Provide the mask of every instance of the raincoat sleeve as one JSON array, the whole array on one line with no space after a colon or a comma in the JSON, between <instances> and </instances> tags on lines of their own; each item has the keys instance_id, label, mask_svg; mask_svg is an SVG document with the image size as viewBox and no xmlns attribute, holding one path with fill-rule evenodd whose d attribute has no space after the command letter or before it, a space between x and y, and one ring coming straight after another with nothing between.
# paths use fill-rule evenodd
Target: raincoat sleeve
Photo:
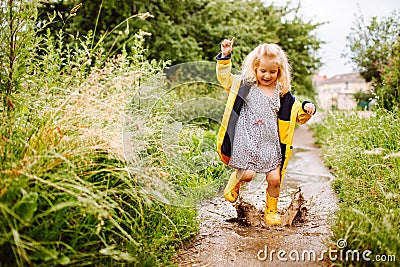
<instances>
[{"instance_id":1,"label":"raincoat sleeve","mask_svg":"<svg viewBox=\"0 0 400 267\"><path fill-rule=\"evenodd\" d=\"M296 121L301 124L305 124L311 117L313 115L309 115L304 109L305 104L309 103L313 103L309 101L304 101L301 105L301 107L297 115ZM314 111L314 115L315 113L317 111Z\"/></svg>"},{"instance_id":2,"label":"raincoat sleeve","mask_svg":"<svg viewBox=\"0 0 400 267\"><path fill-rule=\"evenodd\" d=\"M227 57L222 57L221 53L216 56L217 62L216 68L217 78L220 83L225 90L229 92L232 85L233 78L233 74L231 72L232 65L231 60L231 55L225 56Z\"/></svg>"}]
</instances>

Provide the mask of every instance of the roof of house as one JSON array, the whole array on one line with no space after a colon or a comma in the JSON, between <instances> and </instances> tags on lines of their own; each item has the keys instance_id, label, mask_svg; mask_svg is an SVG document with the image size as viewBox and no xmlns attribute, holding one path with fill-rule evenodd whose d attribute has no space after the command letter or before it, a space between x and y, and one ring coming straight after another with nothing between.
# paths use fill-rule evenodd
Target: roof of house
<instances>
[{"instance_id":1,"label":"roof of house","mask_svg":"<svg viewBox=\"0 0 400 267\"><path fill-rule=\"evenodd\" d=\"M361 73L355 72L351 72L353 73L348 73L344 74L336 75L332 77L318 82L318 85L330 84L341 83L365 83L365 81L360 74Z\"/></svg>"}]
</instances>

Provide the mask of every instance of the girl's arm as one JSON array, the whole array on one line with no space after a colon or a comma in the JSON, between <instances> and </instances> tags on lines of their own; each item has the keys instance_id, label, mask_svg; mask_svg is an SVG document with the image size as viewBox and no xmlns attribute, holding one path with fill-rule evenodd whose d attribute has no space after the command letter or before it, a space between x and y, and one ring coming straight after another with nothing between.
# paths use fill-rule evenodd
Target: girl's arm
<instances>
[{"instance_id":1,"label":"girl's arm","mask_svg":"<svg viewBox=\"0 0 400 267\"><path fill-rule=\"evenodd\" d=\"M303 124L307 122L311 117L311 116L315 114L316 110L316 109L315 105L311 102L309 101L305 101L301 104L301 109L300 107L299 112L297 118L297 122L301 124Z\"/></svg>"},{"instance_id":2,"label":"girl's arm","mask_svg":"<svg viewBox=\"0 0 400 267\"><path fill-rule=\"evenodd\" d=\"M221 53L217 55L216 60L217 58L217 67L216 65L217 78L220 83L224 88L225 90L229 91L232 84L233 76L231 72L231 66L232 68L231 59L232 47L235 40L235 36L230 40L225 39L221 44Z\"/></svg>"},{"instance_id":3,"label":"girl's arm","mask_svg":"<svg viewBox=\"0 0 400 267\"><path fill-rule=\"evenodd\" d=\"M231 72L231 68L232 66L230 56L229 54L229 57L221 57L221 53L216 57L217 61L216 70L218 80L225 90L229 91L232 84L233 79L233 75Z\"/></svg>"}]
</instances>

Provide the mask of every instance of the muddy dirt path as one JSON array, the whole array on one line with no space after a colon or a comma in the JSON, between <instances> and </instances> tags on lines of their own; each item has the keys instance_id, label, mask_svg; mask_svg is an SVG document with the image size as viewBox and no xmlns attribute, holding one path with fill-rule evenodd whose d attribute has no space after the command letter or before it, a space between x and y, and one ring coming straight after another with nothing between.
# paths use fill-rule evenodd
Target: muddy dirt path
<instances>
[{"instance_id":1,"label":"muddy dirt path","mask_svg":"<svg viewBox=\"0 0 400 267\"><path fill-rule=\"evenodd\" d=\"M222 266L237 267L270 266L330 266L327 262L321 259L321 255L327 248L326 244L329 240L331 234L329 226L329 222L336 207L336 197L331 188L330 183L333 177L320 159L320 151L314 144L313 132L304 124L296 129L294 144L294 152L287 168L287 173L282 185L278 206L279 211L285 208L290 204L292 194L300 187L307 202L308 211L304 222L297 222L290 226L280 227L246 226L236 221L237 213L233 205L220 197L199 204L199 218L201 222L200 231L197 237L178 252L175 263L181 266ZM265 190L266 186L265 177L258 175L253 181L241 187L241 195L246 202L252 203L261 213L265 206Z\"/></svg>"}]
</instances>

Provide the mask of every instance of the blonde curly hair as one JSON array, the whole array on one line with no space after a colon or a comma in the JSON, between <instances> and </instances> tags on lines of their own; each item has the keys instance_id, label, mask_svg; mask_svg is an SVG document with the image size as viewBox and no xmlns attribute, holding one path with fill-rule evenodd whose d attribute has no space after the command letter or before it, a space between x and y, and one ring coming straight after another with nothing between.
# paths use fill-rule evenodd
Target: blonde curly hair
<instances>
[{"instance_id":1,"label":"blonde curly hair","mask_svg":"<svg viewBox=\"0 0 400 267\"><path fill-rule=\"evenodd\" d=\"M243 62L242 67L242 74L245 80L252 82L257 82L256 75L256 68L258 67L261 57L265 57L269 59L275 60L278 64L279 68L277 83L280 88L280 96L282 96L288 92L291 88L291 67L288 61L286 54L280 46L276 44L260 44L247 55Z\"/></svg>"}]
</instances>

